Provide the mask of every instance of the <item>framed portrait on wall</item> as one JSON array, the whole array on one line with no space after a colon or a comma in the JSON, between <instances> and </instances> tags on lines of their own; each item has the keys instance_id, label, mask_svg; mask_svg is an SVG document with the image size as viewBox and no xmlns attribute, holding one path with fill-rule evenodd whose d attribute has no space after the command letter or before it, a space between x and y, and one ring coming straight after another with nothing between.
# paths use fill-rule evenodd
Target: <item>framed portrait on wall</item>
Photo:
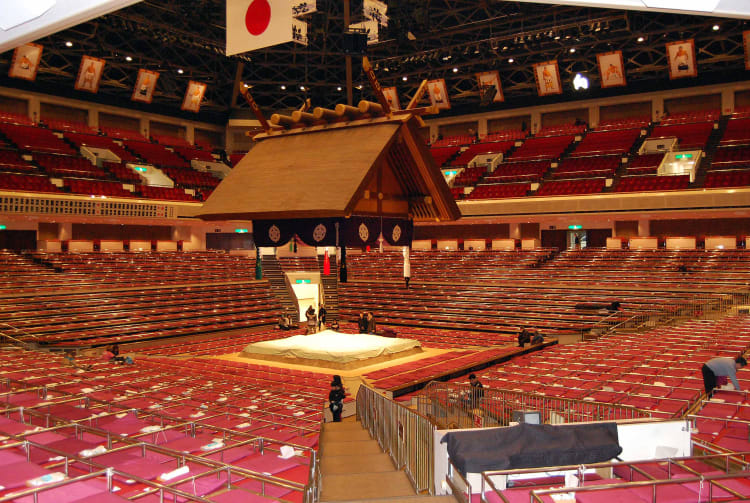
<instances>
[{"instance_id":1,"label":"framed portrait on wall","mask_svg":"<svg viewBox=\"0 0 750 503\"><path fill-rule=\"evenodd\" d=\"M155 89L156 83L159 77L159 73L154 71L143 69L139 69L138 75L131 99L134 101L146 103L151 103Z\"/></svg>"},{"instance_id":2,"label":"framed portrait on wall","mask_svg":"<svg viewBox=\"0 0 750 503\"><path fill-rule=\"evenodd\" d=\"M670 79L674 79L686 77L697 77L697 67L695 57L694 39L689 39L680 41L672 42L666 44L669 72Z\"/></svg>"},{"instance_id":3,"label":"framed portrait on wall","mask_svg":"<svg viewBox=\"0 0 750 503\"><path fill-rule=\"evenodd\" d=\"M100 81L105 63L105 60L85 55L82 58L77 78L74 87L75 89L94 93L98 92Z\"/></svg>"},{"instance_id":4,"label":"framed portrait on wall","mask_svg":"<svg viewBox=\"0 0 750 503\"><path fill-rule=\"evenodd\" d=\"M625 86L626 83L622 53L621 51L614 51L610 52L597 54L597 60L599 69L602 88Z\"/></svg>"},{"instance_id":5,"label":"framed portrait on wall","mask_svg":"<svg viewBox=\"0 0 750 503\"><path fill-rule=\"evenodd\" d=\"M399 99L396 87L383 87L382 90L384 96L390 106L391 110L400 110L401 108Z\"/></svg>"},{"instance_id":6,"label":"framed portrait on wall","mask_svg":"<svg viewBox=\"0 0 750 503\"><path fill-rule=\"evenodd\" d=\"M558 64L557 60L552 60L550 61L534 64L534 72L539 96L543 96L557 94L562 94L562 89L559 72Z\"/></svg>"},{"instance_id":7,"label":"framed portrait on wall","mask_svg":"<svg viewBox=\"0 0 750 503\"><path fill-rule=\"evenodd\" d=\"M35 80L40 62L43 49L42 45L32 43L28 43L15 48L9 72L9 77L18 78L33 81Z\"/></svg>"},{"instance_id":8,"label":"framed portrait on wall","mask_svg":"<svg viewBox=\"0 0 750 503\"><path fill-rule=\"evenodd\" d=\"M480 92L480 99L482 104L489 104L491 101L495 103L504 101L500 79L498 71L490 71L486 72L476 73Z\"/></svg>"},{"instance_id":9,"label":"framed portrait on wall","mask_svg":"<svg viewBox=\"0 0 750 503\"><path fill-rule=\"evenodd\" d=\"M450 109L450 102L448 96L446 84L444 79L436 79L427 81L427 89L432 105L437 107L439 109Z\"/></svg>"}]
</instances>

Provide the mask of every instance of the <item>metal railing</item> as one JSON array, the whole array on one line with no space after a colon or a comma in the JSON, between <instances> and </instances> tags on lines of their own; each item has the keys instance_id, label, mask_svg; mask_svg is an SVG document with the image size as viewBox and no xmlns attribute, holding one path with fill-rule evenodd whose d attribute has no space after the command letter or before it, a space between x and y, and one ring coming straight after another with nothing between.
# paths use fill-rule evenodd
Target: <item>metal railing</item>
<instances>
[{"instance_id":1,"label":"metal railing","mask_svg":"<svg viewBox=\"0 0 750 503\"><path fill-rule=\"evenodd\" d=\"M514 411L538 411L544 424L555 424L579 422L609 421L631 419L650 418L652 412L629 406L541 395L537 394L493 388L482 388L481 393L468 385L433 381L427 385L417 397L417 411L434 422L441 429L476 428L500 426L506 426L511 422Z\"/></svg>"},{"instance_id":2,"label":"metal railing","mask_svg":"<svg viewBox=\"0 0 750 503\"><path fill-rule=\"evenodd\" d=\"M361 385L357 394L357 416L362 425L379 444L383 451L389 455L398 469L404 469L417 492L434 494L434 435L437 428L428 418L417 412L389 399L366 386Z\"/></svg>"}]
</instances>

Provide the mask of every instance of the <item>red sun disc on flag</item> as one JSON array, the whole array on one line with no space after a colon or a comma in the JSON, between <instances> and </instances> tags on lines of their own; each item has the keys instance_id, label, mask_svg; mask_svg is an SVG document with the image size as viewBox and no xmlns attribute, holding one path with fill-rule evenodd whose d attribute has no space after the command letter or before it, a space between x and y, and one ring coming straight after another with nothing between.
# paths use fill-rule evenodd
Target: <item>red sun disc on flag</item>
<instances>
[{"instance_id":1,"label":"red sun disc on flag","mask_svg":"<svg viewBox=\"0 0 750 503\"><path fill-rule=\"evenodd\" d=\"M253 35L259 35L263 33L269 25L271 18L271 8L268 0L254 0L248 7L245 16L245 24L248 31Z\"/></svg>"}]
</instances>

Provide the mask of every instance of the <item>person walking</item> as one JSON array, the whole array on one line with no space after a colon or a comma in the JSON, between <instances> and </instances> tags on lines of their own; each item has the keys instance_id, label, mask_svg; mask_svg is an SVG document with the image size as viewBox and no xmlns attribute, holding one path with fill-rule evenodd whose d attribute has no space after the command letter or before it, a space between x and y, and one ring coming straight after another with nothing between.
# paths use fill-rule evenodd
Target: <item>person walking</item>
<instances>
[{"instance_id":1,"label":"person walking","mask_svg":"<svg viewBox=\"0 0 750 503\"><path fill-rule=\"evenodd\" d=\"M341 422L341 418L343 409L343 401L346 396L340 376L335 376L331 383L331 388L329 392L329 408L333 416L333 422Z\"/></svg>"}]
</instances>

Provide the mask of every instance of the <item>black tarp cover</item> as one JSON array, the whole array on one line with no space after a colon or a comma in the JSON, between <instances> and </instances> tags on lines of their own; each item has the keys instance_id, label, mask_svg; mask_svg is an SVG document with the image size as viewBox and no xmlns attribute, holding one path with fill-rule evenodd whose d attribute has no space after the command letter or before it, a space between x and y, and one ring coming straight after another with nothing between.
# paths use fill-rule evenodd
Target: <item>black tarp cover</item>
<instances>
[{"instance_id":1,"label":"black tarp cover","mask_svg":"<svg viewBox=\"0 0 750 503\"><path fill-rule=\"evenodd\" d=\"M616 423L598 423L575 425L538 425L522 423L512 427L452 432L443 436L440 443L446 443L451 462L462 474L498 470L584 464L609 461L620 454L622 450L619 444Z\"/></svg>"}]
</instances>

